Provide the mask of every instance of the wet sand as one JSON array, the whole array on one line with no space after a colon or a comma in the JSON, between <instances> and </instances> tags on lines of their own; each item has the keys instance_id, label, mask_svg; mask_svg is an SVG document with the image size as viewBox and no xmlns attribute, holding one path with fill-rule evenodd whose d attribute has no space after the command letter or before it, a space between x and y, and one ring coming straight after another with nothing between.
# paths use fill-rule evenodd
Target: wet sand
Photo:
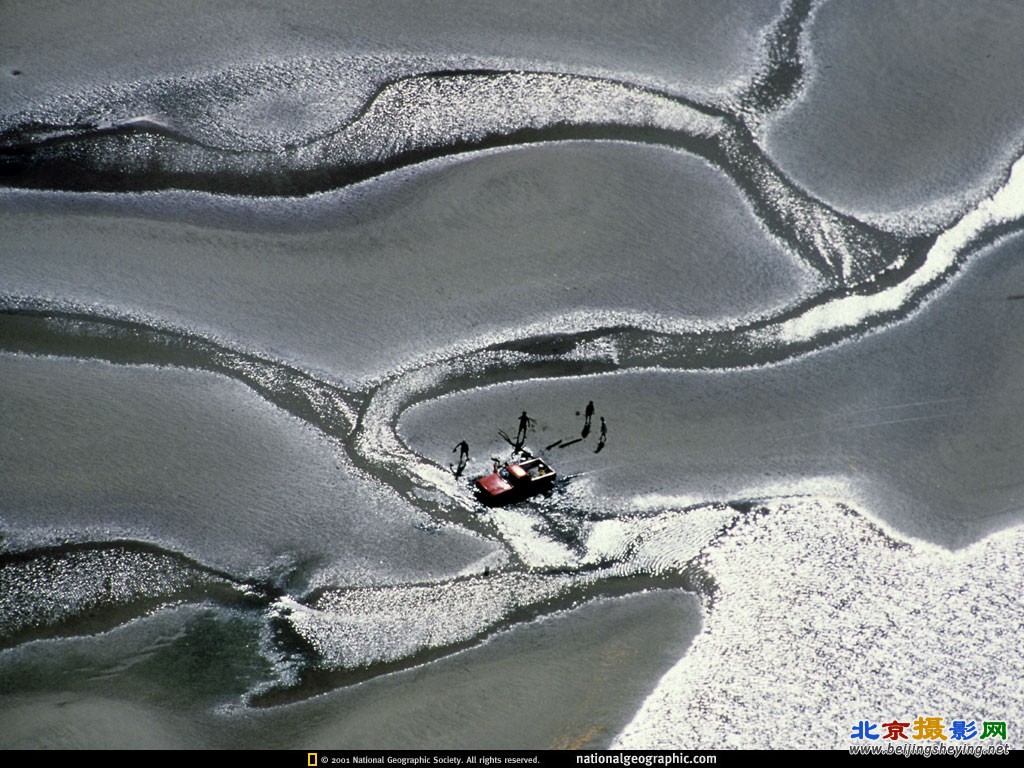
<instances>
[{"instance_id":1,"label":"wet sand","mask_svg":"<svg viewBox=\"0 0 1024 768\"><path fill-rule=\"evenodd\" d=\"M2 741L7 749L184 748L235 749L561 749L606 747L700 629L700 611L694 599L685 593L666 591L597 601L491 637L481 645L429 665L386 676L298 704L271 710L244 710L229 701L220 702L222 714L210 716L194 711L195 700L170 698L153 667L120 663L129 647L140 661L165 646L163 666L197 665L195 676L212 673L209 661L185 643L173 643L193 615L155 617L103 637L24 648L4 659L5 678L13 682L37 674L39 665L61 664L66 682L65 693L3 691L0 708L5 724ZM216 709L208 691L202 703ZM147 630L146 624L164 625L162 631ZM243 680L248 669L232 670Z\"/></svg>"}]
</instances>

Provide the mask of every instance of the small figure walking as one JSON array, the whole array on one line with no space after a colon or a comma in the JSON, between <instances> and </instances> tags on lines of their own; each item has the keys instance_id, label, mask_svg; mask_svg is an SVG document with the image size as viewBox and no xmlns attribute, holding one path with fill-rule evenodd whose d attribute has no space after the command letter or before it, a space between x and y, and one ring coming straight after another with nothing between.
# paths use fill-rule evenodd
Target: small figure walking
<instances>
[{"instance_id":1,"label":"small figure walking","mask_svg":"<svg viewBox=\"0 0 1024 768\"><path fill-rule=\"evenodd\" d=\"M604 417L601 417L600 422L600 427L599 438L595 453L600 452L603 448L606 442L607 436L607 426Z\"/></svg>"},{"instance_id":2,"label":"small figure walking","mask_svg":"<svg viewBox=\"0 0 1024 768\"><path fill-rule=\"evenodd\" d=\"M458 465L454 467L449 465L456 477L460 477L467 464L469 456L469 450L468 441L462 440L451 450L454 452L459 451Z\"/></svg>"},{"instance_id":3,"label":"small figure walking","mask_svg":"<svg viewBox=\"0 0 1024 768\"><path fill-rule=\"evenodd\" d=\"M529 418L525 409L520 416L516 440L515 443L517 449L522 447L526 436L527 430L535 425L535 420Z\"/></svg>"}]
</instances>

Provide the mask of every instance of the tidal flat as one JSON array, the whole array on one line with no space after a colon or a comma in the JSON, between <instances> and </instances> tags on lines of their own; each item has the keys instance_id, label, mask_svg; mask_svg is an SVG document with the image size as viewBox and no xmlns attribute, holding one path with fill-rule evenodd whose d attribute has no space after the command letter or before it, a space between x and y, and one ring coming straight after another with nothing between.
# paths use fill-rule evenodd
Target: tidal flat
<instances>
[{"instance_id":1,"label":"tidal flat","mask_svg":"<svg viewBox=\"0 0 1024 768\"><path fill-rule=\"evenodd\" d=\"M0 743L7 749L842 749L886 722L931 723L923 741L1019 747L1024 499L1024 373L1017 351L1024 332L1024 173L1019 41L1024 17L1013 4L820 0L630 5L457 2L427 9L416 3L196 3L172 12L150 1L132 4L7 3L0 35ZM552 488L507 506L481 504L474 478L540 456L559 474Z\"/></svg>"}]
</instances>

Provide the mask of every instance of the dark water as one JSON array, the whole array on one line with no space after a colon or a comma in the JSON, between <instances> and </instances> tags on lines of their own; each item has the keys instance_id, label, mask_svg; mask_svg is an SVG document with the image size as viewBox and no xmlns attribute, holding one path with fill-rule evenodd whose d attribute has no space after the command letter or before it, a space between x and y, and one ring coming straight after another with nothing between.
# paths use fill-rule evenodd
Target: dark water
<instances>
[{"instance_id":1,"label":"dark water","mask_svg":"<svg viewBox=\"0 0 1024 768\"><path fill-rule=\"evenodd\" d=\"M16 3L5 10L0 125L0 698L4 747L414 748L419 747L847 747L852 723L924 716L999 721L1019 721L1021 510L1024 388L1016 352L1024 326L1020 235L1024 182L1012 174L1021 147L1016 7L1001 4L826 2L614 6L458 4L428 11L412 4L195 7L191 15L144 4L107 14ZM535 419L521 447L548 460L561 476L552 493L509 508L485 509L472 497L469 480L512 456L521 412ZM465 439L471 451L461 474L452 447Z\"/></svg>"}]
</instances>

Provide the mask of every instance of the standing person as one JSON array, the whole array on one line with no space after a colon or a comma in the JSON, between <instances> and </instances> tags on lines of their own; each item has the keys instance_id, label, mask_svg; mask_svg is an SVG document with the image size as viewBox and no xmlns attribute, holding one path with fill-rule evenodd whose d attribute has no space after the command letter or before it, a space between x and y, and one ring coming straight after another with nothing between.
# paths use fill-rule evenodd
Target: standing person
<instances>
[{"instance_id":1,"label":"standing person","mask_svg":"<svg viewBox=\"0 0 1024 768\"><path fill-rule=\"evenodd\" d=\"M524 410L519 419L519 423L516 441L516 446L521 448L525 439L528 428L535 426L535 420L529 418L526 411Z\"/></svg>"},{"instance_id":2,"label":"standing person","mask_svg":"<svg viewBox=\"0 0 1024 768\"><path fill-rule=\"evenodd\" d=\"M595 410L593 401L589 401L585 410L585 421L581 433L581 437L586 438L590 434L592 418Z\"/></svg>"},{"instance_id":3,"label":"standing person","mask_svg":"<svg viewBox=\"0 0 1024 768\"><path fill-rule=\"evenodd\" d=\"M594 453L601 451L606 443L607 435L607 426L604 417L601 417L600 422L599 440Z\"/></svg>"},{"instance_id":4,"label":"standing person","mask_svg":"<svg viewBox=\"0 0 1024 768\"><path fill-rule=\"evenodd\" d=\"M463 440L453 448L453 452L457 450L459 451L458 467L452 467L449 465L456 477L460 477L467 464L469 456L469 449L468 442Z\"/></svg>"}]
</instances>

